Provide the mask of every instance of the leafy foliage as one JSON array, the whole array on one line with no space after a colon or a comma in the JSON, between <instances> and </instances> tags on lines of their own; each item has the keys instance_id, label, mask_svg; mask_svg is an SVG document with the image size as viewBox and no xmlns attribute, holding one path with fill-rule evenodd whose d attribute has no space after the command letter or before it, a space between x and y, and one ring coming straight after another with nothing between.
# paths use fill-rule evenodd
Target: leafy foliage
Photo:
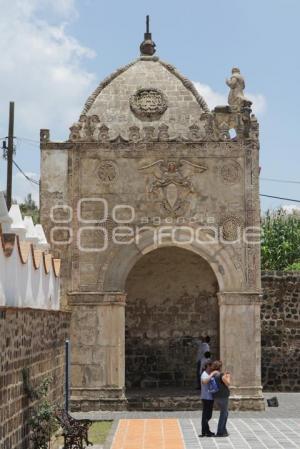
<instances>
[{"instance_id":1,"label":"leafy foliage","mask_svg":"<svg viewBox=\"0 0 300 449\"><path fill-rule=\"evenodd\" d=\"M295 262L287 266L284 270L285 271L300 271L300 262Z\"/></svg>"},{"instance_id":2,"label":"leafy foliage","mask_svg":"<svg viewBox=\"0 0 300 449\"><path fill-rule=\"evenodd\" d=\"M30 437L33 443L33 449L48 449L51 436L58 428L58 424L55 417L55 410L56 406L49 401L48 396L49 385L51 384L53 378L46 377L35 390L31 386L25 385L26 389L30 394L30 398L38 400L37 405L33 407L30 419L28 423L31 430L31 435ZM30 378L26 378L26 374L23 373L23 377L28 383Z\"/></svg>"},{"instance_id":3,"label":"leafy foliage","mask_svg":"<svg viewBox=\"0 0 300 449\"><path fill-rule=\"evenodd\" d=\"M262 220L263 241L261 246L262 264L262 269L267 270L285 270L291 267L295 267L291 270L300 269L300 215L296 213L288 214L282 209L279 209L273 212L268 211L266 215Z\"/></svg>"},{"instance_id":4,"label":"leafy foliage","mask_svg":"<svg viewBox=\"0 0 300 449\"><path fill-rule=\"evenodd\" d=\"M32 198L32 195L29 193L26 198L25 198L23 203L20 204L20 209L22 213L23 216L31 216L33 220L34 224L35 224L39 223L39 210L35 202Z\"/></svg>"}]
</instances>

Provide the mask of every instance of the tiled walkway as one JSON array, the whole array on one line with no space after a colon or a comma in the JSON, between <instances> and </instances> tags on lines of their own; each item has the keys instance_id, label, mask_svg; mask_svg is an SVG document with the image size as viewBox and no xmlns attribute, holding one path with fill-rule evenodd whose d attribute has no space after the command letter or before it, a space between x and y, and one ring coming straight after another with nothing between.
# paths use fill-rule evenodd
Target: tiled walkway
<instances>
[{"instance_id":1,"label":"tiled walkway","mask_svg":"<svg viewBox=\"0 0 300 449\"><path fill-rule=\"evenodd\" d=\"M179 421L175 419L146 419L128 420L120 420L115 435L112 445L112 449L181 449L185 449Z\"/></svg>"},{"instance_id":2,"label":"tiled walkway","mask_svg":"<svg viewBox=\"0 0 300 449\"><path fill-rule=\"evenodd\" d=\"M199 438L200 429L199 420L193 419L156 419L121 419L118 423L110 449L281 449L300 449L300 421L295 419L269 419L265 418L259 419L250 418L246 419L242 419L235 418L228 421L228 429L230 436L226 438ZM211 430L216 429L217 423L217 419L211 420Z\"/></svg>"},{"instance_id":3,"label":"tiled walkway","mask_svg":"<svg viewBox=\"0 0 300 449\"><path fill-rule=\"evenodd\" d=\"M263 412L230 412L227 426L230 436L226 438L198 438L201 431L201 411L185 412L91 412L73 414L80 419L87 418L93 420L114 420L112 430L104 446L105 449L296 449L300 449L300 393L277 393L279 408L268 408ZM210 424L211 430L216 431L219 412L215 411ZM265 393L266 398L271 397L275 393Z\"/></svg>"}]
</instances>

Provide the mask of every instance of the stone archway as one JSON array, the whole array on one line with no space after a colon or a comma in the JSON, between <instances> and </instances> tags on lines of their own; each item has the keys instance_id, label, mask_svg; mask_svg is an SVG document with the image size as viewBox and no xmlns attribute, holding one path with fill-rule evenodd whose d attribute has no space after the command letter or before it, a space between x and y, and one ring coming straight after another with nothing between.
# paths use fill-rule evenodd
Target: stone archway
<instances>
[{"instance_id":1,"label":"stone archway","mask_svg":"<svg viewBox=\"0 0 300 449\"><path fill-rule=\"evenodd\" d=\"M214 357L219 357L219 309L217 296L218 288L218 283L214 273L207 261L191 251L173 246L168 246L151 251L138 260L127 277L125 288L127 294L125 326L125 382L126 388L154 388L173 387L194 388L196 384L195 379L195 364L197 348L197 341L200 335L208 335L212 336L211 349Z\"/></svg>"}]
</instances>

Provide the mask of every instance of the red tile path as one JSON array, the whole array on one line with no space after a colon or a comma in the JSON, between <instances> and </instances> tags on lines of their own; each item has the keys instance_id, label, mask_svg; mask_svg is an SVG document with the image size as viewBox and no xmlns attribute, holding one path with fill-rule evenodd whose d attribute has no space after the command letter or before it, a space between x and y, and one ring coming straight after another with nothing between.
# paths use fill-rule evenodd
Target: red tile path
<instances>
[{"instance_id":1,"label":"red tile path","mask_svg":"<svg viewBox=\"0 0 300 449\"><path fill-rule=\"evenodd\" d=\"M179 421L176 419L124 419L119 421L118 427L112 445L112 449L184 449L184 444Z\"/></svg>"}]
</instances>

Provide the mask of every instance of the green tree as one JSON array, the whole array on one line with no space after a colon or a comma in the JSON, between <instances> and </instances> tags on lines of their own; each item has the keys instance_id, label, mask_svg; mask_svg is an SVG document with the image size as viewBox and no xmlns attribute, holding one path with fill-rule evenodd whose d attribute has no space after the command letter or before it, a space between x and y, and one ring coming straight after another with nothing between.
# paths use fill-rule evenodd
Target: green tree
<instances>
[{"instance_id":1,"label":"green tree","mask_svg":"<svg viewBox=\"0 0 300 449\"><path fill-rule=\"evenodd\" d=\"M262 225L263 241L261 246L262 264L262 270L284 270L291 269L295 270L300 264L300 217L299 213L287 214L283 209L279 209L272 212L268 211L262 219Z\"/></svg>"},{"instance_id":2,"label":"green tree","mask_svg":"<svg viewBox=\"0 0 300 449\"><path fill-rule=\"evenodd\" d=\"M33 220L34 224L40 223L39 222L39 209L36 204L34 200L32 199L32 195L29 193L26 198L25 198L23 203L20 204L20 209L23 216L31 216Z\"/></svg>"}]
</instances>

